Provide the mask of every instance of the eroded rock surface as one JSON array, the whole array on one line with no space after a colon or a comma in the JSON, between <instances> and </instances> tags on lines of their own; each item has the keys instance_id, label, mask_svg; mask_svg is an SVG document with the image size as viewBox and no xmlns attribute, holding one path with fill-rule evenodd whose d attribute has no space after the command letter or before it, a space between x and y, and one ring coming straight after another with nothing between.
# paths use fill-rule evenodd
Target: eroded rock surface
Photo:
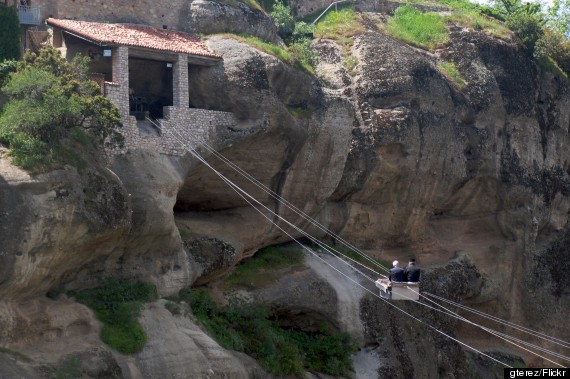
<instances>
[{"instance_id":1,"label":"eroded rock surface","mask_svg":"<svg viewBox=\"0 0 570 379\"><path fill-rule=\"evenodd\" d=\"M260 9L255 9L239 1L231 2L222 2L207 0L195 0L187 3L187 9L183 7L180 13L180 21L181 29L193 33L213 34L220 33L227 33L251 35L268 41L277 42L279 39L276 34L276 27L273 21L265 12Z\"/></svg>"},{"instance_id":2,"label":"eroded rock surface","mask_svg":"<svg viewBox=\"0 0 570 379\"><path fill-rule=\"evenodd\" d=\"M342 65L342 48L332 41L315 40L312 47L320 54L316 78L252 47L223 36L209 37L208 46L225 58L218 66L190 68L190 101L195 107L233 112L239 122L232 128L220 128L207 137L207 143L259 181L331 230L376 258L405 260L412 255L425 270L422 289L567 340L570 336L565 319L570 307L564 279L567 275L568 219L570 196L569 156L570 92L565 79L540 71L518 41L494 39L479 31L452 26L450 44L430 54L396 41L368 22L366 31L356 37L350 51L359 61L351 74ZM93 167L81 174L70 168L35 177L11 166L5 156L0 161L0 281L2 346L32 354L38 333L42 346L49 346L51 335L66 342L70 350L65 356L105 347L95 342L86 346L66 335L58 313L68 309L60 302L49 318L21 316L31 311L12 301L37 301L48 292L94 287L105 274L155 282L161 295L171 295L188 285L210 283L262 247L303 235L278 219L278 215L320 237L326 234L212 156L204 153L213 166L266 206L259 213L206 166L191 157L165 157L149 151L132 151L114 158L110 169ZM364 290L356 290L342 277L323 273L313 261L310 269L287 274L272 287L257 290L291 323L308 329L321 318L330 321L341 330L349 331L362 345L355 359L357 375L384 377L484 377L494 369L438 332L411 319ZM220 349L189 320L172 317L156 303L145 310L142 321L152 339L146 349L133 359L112 355L125 377L174 375L184 369L186 359L200 366L195 375L255 377L258 368L246 359ZM544 365L538 359L505 348L455 321L405 303L401 308L448 334L513 362L522 354L527 365ZM207 27L209 14L227 14L220 24L238 33L242 25L229 20L238 13L251 34L275 33L258 11L196 0L189 7L188 30ZM34 355L35 363L27 366L2 353L6 375L60 362L63 357ZM454 61L467 85L461 89L437 68L438 61ZM96 337L92 316L80 318L92 320L74 328ZM108 353L101 353L101 362L107 362ZM177 343L169 346L165 334Z\"/></svg>"}]
</instances>

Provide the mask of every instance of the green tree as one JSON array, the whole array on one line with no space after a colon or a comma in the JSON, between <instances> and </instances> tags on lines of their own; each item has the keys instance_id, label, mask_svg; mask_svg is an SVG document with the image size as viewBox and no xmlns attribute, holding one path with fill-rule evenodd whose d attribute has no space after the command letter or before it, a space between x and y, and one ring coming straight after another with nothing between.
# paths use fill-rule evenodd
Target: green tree
<instances>
[{"instance_id":1,"label":"green tree","mask_svg":"<svg viewBox=\"0 0 570 379\"><path fill-rule=\"evenodd\" d=\"M518 35L531 52L534 52L535 44L544 34L544 20L540 14L535 14L523 12L518 12L507 18L506 26Z\"/></svg>"},{"instance_id":2,"label":"green tree","mask_svg":"<svg viewBox=\"0 0 570 379\"><path fill-rule=\"evenodd\" d=\"M0 62L9 59L18 59L20 56L20 25L18 16L14 8L5 6L4 4L0 4Z\"/></svg>"},{"instance_id":3,"label":"green tree","mask_svg":"<svg viewBox=\"0 0 570 379\"><path fill-rule=\"evenodd\" d=\"M495 8L507 18L517 15L523 14L530 15L541 15L542 10L540 4L533 2L529 2L523 3L522 0L496 0L495 3Z\"/></svg>"},{"instance_id":4,"label":"green tree","mask_svg":"<svg viewBox=\"0 0 570 379\"><path fill-rule=\"evenodd\" d=\"M291 37L292 42L298 41L312 37L314 30L314 25L305 23L306 22L301 21L296 23L295 23L293 31Z\"/></svg>"},{"instance_id":5,"label":"green tree","mask_svg":"<svg viewBox=\"0 0 570 379\"><path fill-rule=\"evenodd\" d=\"M123 143L123 137L117 130L122 126L117 108L106 98L102 96L98 85L88 79L88 58L78 56L71 62L66 61L56 49L45 47L37 54L27 52L15 71L2 89L9 99L0 116L0 142L8 145L15 164L31 170L47 167L59 160L58 154L64 142L72 136L87 135L99 146L120 147Z\"/></svg>"},{"instance_id":6,"label":"green tree","mask_svg":"<svg viewBox=\"0 0 570 379\"><path fill-rule=\"evenodd\" d=\"M273 6L271 13L271 17L273 18L274 22L277 27L279 36L286 38L292 35L295 28L295 22L293 16L292 16L290 7L286 5L280 0L277 0Z\"/></svg>"},{"instance_id":7,"label":"green tree","mask_svg":"<svg viewBox=\"0 0 570 379\"><path fill-rule=\"evenodd\" d=\"M570 73L570 42L560 31L548 28L545 28L544 33L540 39L537 42L535 46L534 56L539 61L544 61L550 58L555 61L558 66L566 73Z\"/></svg>"},{"instance_id":8,"label":"green tree","mask_svg":"<svg viewBox=\"0 0 570 379\"><path fill-rule=\"evenodd\" d=\"M6 83L9 77L9 74L16 71L18 63L18 61L14 60L5 60L2 62L0 62L0 88Z\"/></svg>"},{"instance_id":9,"label":"green tree","mask_svg":"<svg viewBox=\"0 0 570 379\"><path fill-rule=\"evenodd\" d=\"M506 22L506 26L519 36L532 53L536 43L544 35L544 26L546 22L546 16L543 12L540 4L532 2L524 2L521 0L495 0L494 5L501 16L505 18Z\"/></svg>"},{"instance_id":10,"label":"green tree","mask_svg":"<svg viewBox=\"0 0 570 379\"><path fill-rule=\"evenodd\" d=\"M547 16L547 26L554 30L559 32L568 37L570 30L570 0L552 0L552 6L548 9Z\"/></svg>"}]
</instances>

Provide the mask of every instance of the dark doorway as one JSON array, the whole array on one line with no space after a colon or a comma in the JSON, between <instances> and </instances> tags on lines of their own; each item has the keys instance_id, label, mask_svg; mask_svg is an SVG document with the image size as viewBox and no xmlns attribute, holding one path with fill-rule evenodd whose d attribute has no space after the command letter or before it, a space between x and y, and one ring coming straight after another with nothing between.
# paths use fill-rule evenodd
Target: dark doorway
<instances>
[{"instance_id":1,"label":"dark doorway","mask_svg":"<svg viewBox=\"0 0 570 379\"><path fill-rule=\"evenodd\" d=\"M138 120L144 119L146 114L153 119L159 119L163 118L163 106L173 106L173 73L172 64L168 62L136 58L129 58L129 85L130 113L135 116Z\"/></svg>"}]
</instances>

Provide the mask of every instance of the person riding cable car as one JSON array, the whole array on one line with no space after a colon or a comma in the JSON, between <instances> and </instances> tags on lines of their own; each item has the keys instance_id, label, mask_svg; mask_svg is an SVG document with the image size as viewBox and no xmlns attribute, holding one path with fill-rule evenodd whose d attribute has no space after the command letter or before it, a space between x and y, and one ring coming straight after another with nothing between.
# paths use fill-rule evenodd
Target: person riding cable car
<instances>
[{"instance_id":1,"label":"person riding cable car","mask_svg":"<svg viewBox=\"0 0 570 379\"><path fill-rule=\"evenodd\" d=\"M387 299L394 300L419 300L419 280L421 275L421 271L415 264L415 259L412 258L405 270L399 267L399 261L395 260L393 263L393 267L390 271L389 279L379 279L376 281L376 285L380 290L380 296Z\"/></svg>"},{"instance_id":2,"label":"person riding cable car","mask_svg":"<svg viewBox=\"0 0 570 379\"><path fill-rule=\"evenodd\" d=\"M414 258L410 258L408 265L404 270L405 281L410 282L418 282L420 281L421 271L415 264L415 260Z\"/></svg>"}]
</instances>

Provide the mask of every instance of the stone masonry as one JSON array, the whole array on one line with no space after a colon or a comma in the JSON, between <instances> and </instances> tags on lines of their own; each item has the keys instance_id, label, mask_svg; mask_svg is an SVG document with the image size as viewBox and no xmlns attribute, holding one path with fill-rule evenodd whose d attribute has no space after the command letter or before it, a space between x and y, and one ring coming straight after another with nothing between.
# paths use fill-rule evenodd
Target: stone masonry
<instances>
[{"instance_id":1,"label":"stone masonry","mask_svg":"<svg viewBox=\"0 0 570 379\"><path fill-rule=\"evenodd\" d=\"M129 48L122 46L114 48L112 54L113 82L105 82L105 94L118 108L123 124L121 132L125 138L125 149L146 149L169 155L184 156L189 147L195 147L200 143L209 139L210 132L221 127L231 127L237 123L233 114L226 112L189 108L189 96L187 58L186 54L178 54L177 60L173 66L173 100L174 106L164 107L164 118L153 125L148 121L137 121L135 117L130 115L129 94L129 71L128 62ZM149 134L148 129L154 131ZM142 122L143 127L139 127Z\"/></svg>"},{"instance_id":2,"label":"stone masonry","mask_svg":"<svg viewBox=\"0 0 570 379\"><path fill-rule=\"evenodd\" d=\"M179 29L179 24L180 16L187 4L185 0L171 0L168 7L165 7L163 3L152 0L124 0L120 1L112 0L100 0L96 1L88 0L33 0L33 5L40 7L41 15L42 19L53 17L63 19L76 19L88 21L140 23L147 24L158 28Z\"/></svg>"}]
</instances>

